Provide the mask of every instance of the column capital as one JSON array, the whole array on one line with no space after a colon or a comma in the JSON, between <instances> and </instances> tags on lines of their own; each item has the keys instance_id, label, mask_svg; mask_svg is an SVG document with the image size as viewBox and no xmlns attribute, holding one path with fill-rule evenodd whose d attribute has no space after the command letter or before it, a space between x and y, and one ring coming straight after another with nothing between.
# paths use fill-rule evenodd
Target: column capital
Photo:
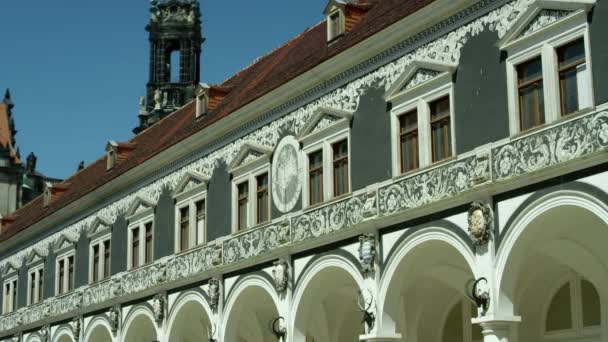
<instances>
[{"instance_id":1,"label":"column capital","mask_svg":"<svg viewBox=\"0 0 608 342\"><path fill-rule=\"evenodd\" d=\"M484 337L484 342L507 342L512 341L512 335L515 325L521 322L521 317L517 316L496 316L492 315L488 316L475 318L471 320L473 324L479 324L482 328L482 333Z\"/></svg>"},{"instance_id":2,"label":"column capital","mask_svg":"<svg viewBox=\"0 0 608 342\"><path fill-rule=\"evenodd\" d=\"M366 335L360 335L359 339L360 341L375 342L391 342L398 341L402 339L402 335L400 334L381 334L377 335L373 334L368 334Z\"/></svg>"},{"instance_id":3,"label":"column capital","mask_svg":"<svg viewBox=\"0 0 608 342\"><path fill-rule=\"evenodd\" d=\"M492 326L499 327L503 326L506 327L510 327L516 324L521 323L521 316L497 316L491 315L489 316L485 316L481 317L473 318L471 320L473 324L478 324L484 327L486 326L490 327Z\"/></svg>"}]
</instances>

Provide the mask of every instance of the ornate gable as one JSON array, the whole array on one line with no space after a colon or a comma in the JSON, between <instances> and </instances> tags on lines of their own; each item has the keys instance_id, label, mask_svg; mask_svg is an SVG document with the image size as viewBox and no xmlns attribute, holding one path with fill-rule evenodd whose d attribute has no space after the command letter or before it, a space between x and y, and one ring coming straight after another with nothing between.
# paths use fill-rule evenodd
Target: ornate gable
<instances>
[{"instance_id":1,"label":"ornate gable","mask_svg":"<svg viewBox=\"0 0 608 342\"><path fill-rule=\"evenodd\" d=\"M173 196L186 192L193 189L197 187L203 187L207 185L209 179L203 175L197 172L192 171L188 171L181 179L173 192Z\"/></svg>"},{"instance_id":2,"label":"ornate gable","mask_svg":"<svg viewBox=\"0 0 608 342\"><path fill-rule=\"evenodd\" d=\"M302 140L306 137L324 130L341 123L344 123L348 124L352 120L353 114L352 112L326 107L319 107L306 122L297 136L298 140Z\"/></svg>"},{"instance_id":3,"label":"ornate gable","mask_svg":"<svg viewBox=\"0 0 608 342\"><path fill-rule=\"evenodd\" d=\"M79 236L67 233L62 233L58 239L57 240L54 246L54 250L57 251L69 248L74 248L76 243L77 243Z\"/></svg>"},{"instance_id":4,"label":"ornate gable","mask_svg":"<svg viewBox=\"0 0 608 342\"><path fill-rule=\"evenodd\" d=\"M249 164L262 158L268 159L273 150L263 146L253 143L248 142L243 145L229 166L230 173L232 173L236 170L244 166Z\"/></svg>"},{"instance_id":5,"label":"ornate gable","mask_svg":"<svg viewBox=\"0 0 608 342\"><path fill-rule=\"evenodd\" d=\"M17 264L13 261L8 261L5 265L3 269L1 271L3 276L5 276L9 275L18 271L21 266L20 264Z\"/></svg>"},{"instance_id":6,"label":"ornate gable","mask_svg":"<svg viewBox=\"0 0 608 342\"><path fill-rule=\"evenodd\" d=\"M451 74L456 70L456 65L443 63L419 60L414 60L408 66L397 80L385 94L385 99L390 101L407 91L412 90L424 84L441 76Z\"/></svg>"},{"instance_id":7,"label":"ornate gable","mask_svg":"<svg viewBox=\"0 0 608 342\"><path fill-rule=\"evenodd\" d=\"M502 49L514 42L531 35L573 14L582 11L587 12L595 5L595 0L537 0L525 11L506 33L498 44Z\"/></svg>"},{"instance_id":8,"label":"ornate gable","mask_svg":"<svg viewBox=\"0 0 608 342\"><path fill-rule=\"evenodd\" d=\"M47 252L39 248L34 247L36 248L32 248L32 249L27 256L26 260L26 264L31 264L39 261L44 259L46 257L47 253Z\"/></svg>"},{"instance_id":9,"label":"ornate gable","mask_svg":"<svg viewBox=\"0 0 608 342\"><path fill-rule=\"evenodd\" d=\"M98 233L106 231L110 231L112 223L107 219L101 216L97 216L89 228L87 232L89 237L90 236L91 236Z\"/></svg>"},{"instance_id":10,"label":"ornate gable","mask_svg":"<svg viewBox=\"0 0 608 342\"><path fill-rule=\"evenodd\" d=\"M129 208L127 212L127 216L132 216L148 209L150 209L154 207L154 203L152 201L145 199L142 197L138 196L133 202Z\"/></svg>"}]
</instances>

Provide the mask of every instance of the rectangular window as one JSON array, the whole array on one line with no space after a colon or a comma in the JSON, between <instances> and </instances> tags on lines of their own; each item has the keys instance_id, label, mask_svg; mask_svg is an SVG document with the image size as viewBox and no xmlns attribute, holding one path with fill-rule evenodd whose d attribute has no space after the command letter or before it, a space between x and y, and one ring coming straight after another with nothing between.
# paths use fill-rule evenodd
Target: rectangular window
<instances>
[{"instance_id":1,"label":"rectangular window","mask_svg":"<svg viewBox=\"0 0 608 342\"><path fill-rule=\"evenodd\" d=\"M450 103L449 96L447 96L429 103L431 128L432 156L432 161L437 162L445 159L451 157L451 140L450 107Z\"/></svg>"},{"instance_id":2,"label":"rectangular window","mask_svg":"<svg viewBox=\"0 0 608 342\"><path fill-rule=\"evenodd\" d=\"M541 58L538 57L517 66L518 88L519 106L520 126L521 132L538 126L545 123L544 102L543 88L542 65Z\"/></svg>"},{"instance_id":3,"label":"rectangular window","mask_svg":"<svg viewBox=\"0 0 608 342\"><path fill-rule=\"evenodd\" d=\"M565 45L557 49L558 65L561 111L562 115L567 115L578 111L580 107L579 91L580 73L586 69L584 42L582 38Z\"/></svg>"},{"instance_id":4,"label":"rectangular window","mask_svg":"<svg viewBox=\"0 0 608 342\"><path fill-rule=\"evenodd\" d=\"M65 293L65 260L63 259L59 261L59 265L58 272L59 272L58 277L58 294L62 294Z\"/></svg>"},{"instance_id":5,"label":"rectangular window","mask_svg":"<svg viewBox=\"0 0 608 342\"><path fill-rule=\"evenodd\" d=\"M186 206L180 209L180 251L184 251L189 249L189 229L190 225L189 220L189 206Z\"/></svg>"},{"instance_id":6,"label":"rectangular window","mask_svg":"<svg viewBox=\"0 0 608 342\"><path fill-rule=\"evenodd\" d=\"M349 184L348 173L348 140L343 140L332 145L333 159L333 179L334 191L333 189L334 196L338 196L347 193L349 190L348 182Z\"/></svg>"},{"instance_id":7,"label":"rectangular window","mask_svg":"<svg viewBox=\"0 0 608 342\"><path fill-rule=\"evenodd\" d=\"M144 260L144 264L152 263L153 259L153 223L149 222L145 224L145 241Z\"/></svg>"},{"instance_id":8,"label":"rectangular window","mask_svg":"<svg viewBox=\"0 0 608 342\"><path fill-rule=\"evenodd\" d=\"M27 304L32 304L36 303L36 292L37 294L36 287L37 283L36 278L36 272L31 272L30 275L29 283L30 285L29 303Z\"/></svg>"},{"instance_id":9,"label":"rectangular window","mask_svg":"<svg viewBox=\"0 0 608 342\"><path fill-rule=\"evenodd\" d=\"M111 247L110 240L103 241L104 251L103 273L102 278L104 279L108 278L110 275L110 254L111 250L110 249Z\"/></svg>"},{"instance_id":10,"label":"rectangular window","mask_svg":"<svg viewBox=\"0 0 608 342\"><path fill-rule=\"evenodd\" d=\"M11 283L12 289L12 299L11 297L12 304L11 311L15 311L17 308L17 280L13 280Z\"/></svg>"},{"instance_id":11,"label":"rectangular window","mask_svg":"<svg viewBox=\"0 0 608 342\"><path fill-rule=\"evenodd\" d=\"M238 211L237 224L238 224L237 228L240 230L247 228L247 217L248 209L247 211L248 201L248 182L243 182L237 186L238 196L237 205Z\"/></svg>"},{"instance_id":12,"label":"rectangular window","mask_svg":"<svg viewBox=\"0 0 608 342\"><path fill-rule=\"evenodd\" d=\"M197 244L204 243L205 239L205 227L206 213L205 215L206 209L205 200L200 200L195 203L196 209L196 238Z\"/></svg>"},{"instance_id":13,"label":"rectangular window","mask_svg":"<svg viewBox=\"0 0 608 342\"><path fill-rule=\"evenodd\" d=\"M417 111L413 110L399 117L399 128L400 148L401 170L402 173L417 169L419 164L418 147L418 124Z\"/></svg>"},{"instance_id":14,"label":"rectangular window","mask_svg":"<svg viewBox=\"0 0 608 342\"><path fill-rule=\"evenodd\" d=\"M93 245L93 255L92 276L92 281L96 283L99 279L99 272L100 258L100 254L99 245L95 245L94 247Z\"/></svg>"},{"instance_id":15,"label":"rectangular window","mask_svg":"<svg viewBox=\"0 0 608 342\"><path fill-rule=\"evenodd\" d=\"M257 223L263 223L269 221L269 204L268 181L268 172L256 177L257 187Z\"/></svg>"},{"instance_id":16,"label":"rectangular window","mask_svg":"<svg viewBox=\"0 0 608 342\"><path fill-rule=\"evenodd\" d=\"M37 290L38 294L37 298L37 302L40 302L43 298L43 286L44 282L43 277L44 274L43 269L39 269L38 272L38 288Z\"/></svg>"},{"instance_id":17,"label":"rectangular window","mask_svg":"<svg viewBox=\"0 0 608 342\"><path fill-rule=\"evenodd\" d=\"M341 33L340 20L340 12L336 12L331 14L329 18L330 31L330 35L329 39L331 40L337 36Z\"/></svg>"},{"instance_id":18,"label":"rectangular window","mask_svg":"<svg viewBox=\"0 0 608 342\"><path fill-rule=\"evenodd\" d=\"M134 268L139 266L139 255L140 251L139 246L140 246L139 239L139 228L135 228L131 230L132 239L131 254L131 268Z\"/></svg>"},{"instance_id":19,"label":"rectangular window","mask_svg":"<svg viewBox=\"0 0 608 342\"><path fill-rule=\"evenodd\" d=\"M11 305L10 296L11 293L10 288L10 283L6 283L4 286L4 296L3 301L4 305L3 310L3 314L6 314L10 312L10 303Z\"/></svg>"},{"instance_id":20,"label":"rectangular window","mask_svg":"<svg viewBox=\"0 0 608 342\"><path fill-rule=\"evenodd\" d=\"M68 259L68 278L67 276L68 281L67 288L68 292L73 290L74 288L74 266L75 268L74 261L74 256L69 256Z\"/></svg>"},{"instance_id":21,"label":"rectangular window","mask_svg":"<svg viewBox=\"0 0 608 342\"><path fill-rule=\"evenodd\" d=\"M323 202L323 154L321 149L308 155L309 161L309 205L314 205Z\"/></svg>"}]
</instances>

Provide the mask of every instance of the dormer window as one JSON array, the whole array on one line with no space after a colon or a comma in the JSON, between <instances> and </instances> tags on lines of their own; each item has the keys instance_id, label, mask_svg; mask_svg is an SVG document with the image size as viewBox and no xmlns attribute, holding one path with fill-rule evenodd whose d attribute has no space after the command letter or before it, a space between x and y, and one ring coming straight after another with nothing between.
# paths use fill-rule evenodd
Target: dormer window
<instances>
[{"instance_id":1,"label":"dormer window","mask_svg":"<svg viewBox=\"0 0 608 342\"><path fill-rule=\"evenodd\" d=\"M344 33L344 17L343 13L341 9L336 9L327 16L327 26L328 42L335 39Z\"/></svg>"},{"instance_id":2,"label":"dormer window","mask_svg":"<svg viewBox=\"0 0 608 342\"><path fill-rule=\"evenodd\" d=\"M208 113L208 104L209 103L207 93L202 93L198 95L197 94L196 103L196 116L197 118Z\"/></svg>"},{"instance_id":3,"label":"dormer window","mask_svg":"<svg viewBox=\"0 0 608 342\"><path fill-rule=\"evenodd\" d=\"M119 143L115 141L111 140L106 144L106 170L110 170L112 169L121 162L127 159L130 153L136 148L136 144L132 143Z\"/></svg>"},{"instance_id":4,"label":"dormer window","mask_svg":"<svg viewBox=\"0 0 608 342\"><path fill-rule=\"evenodd\" d=\"M116 153L115 149L109 149L106 153L106 168L107 170L111 170L115 165L116 161Z\"/></svg>"}]
</instances>

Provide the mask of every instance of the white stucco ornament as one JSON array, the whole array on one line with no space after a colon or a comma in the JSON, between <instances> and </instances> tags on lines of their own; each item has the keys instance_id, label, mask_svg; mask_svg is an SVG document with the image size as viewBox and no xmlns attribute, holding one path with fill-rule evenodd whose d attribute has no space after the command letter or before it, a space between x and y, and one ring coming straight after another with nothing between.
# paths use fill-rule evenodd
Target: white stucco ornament
<instances>
[{"instance_id":1,"label":"white stucco ornament","mask_svg":"<svg viewBox=\"0 0 608 342\"><path fill-rule=\"evenodd\" d=\"M301 176L299 171L302 168L299 156L299 144L294 136L286 136L279 143L275 151L272 163L272 177L273 183L272 192L274 204L281 212L285 213L291 211L295 206L300 196L301 190Z\"/></svg>"},{"instance_id":2,"label":"white stucco ornament","mask_svg":"<svg viewBox=\"0 0 608 342\"><path fill-rule=\"evenodd\" d=\"M489 240L491 236L493 217L492 209L489 204L481 201L476 201L472 203L468 213L468 228L469 234L475 245L480 246L486 244Z\"/></svg>"}]
</instances>

